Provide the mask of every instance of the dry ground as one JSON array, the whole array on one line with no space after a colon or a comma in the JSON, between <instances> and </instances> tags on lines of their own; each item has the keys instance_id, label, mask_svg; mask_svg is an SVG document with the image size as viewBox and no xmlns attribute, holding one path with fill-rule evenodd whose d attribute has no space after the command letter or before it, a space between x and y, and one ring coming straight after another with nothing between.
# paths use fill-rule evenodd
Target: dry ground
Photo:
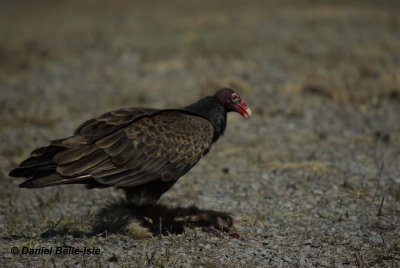
<instances>
[{"instance_id":1,"label":"dry ground","mask_svg":"<svg viewBox=\"0 0 400 268\"><path fill-rule=\"evenodd\" d=\"M400 267L400 21L398 1L117 1L111 3L95 1L13 1L0 1L0 267L46 266L191 266L218 267L222 266L379 267ZM112 189L88 191L79 186L64 186L30 191L16 187L22 181L6 175L37 146L45 145L51 139L68 136L81 121L109 110L129 106L175 107L184 105L214 91L221 86L231 86L237 89L248 102L255 113L249 122L230 114L226 134L203 160L161 199L161 203L172 207L196 205L202 208L228 212L235 217L235 230L241 238L189 229L185 234L137 240L122 235L90 236L94 214L107 203L118 198L121 193ZM11 255L10 248L25 246L37 248L55 246L97 246L102 253L94 256L70 255Z\"/></svg>"}]
</instances>

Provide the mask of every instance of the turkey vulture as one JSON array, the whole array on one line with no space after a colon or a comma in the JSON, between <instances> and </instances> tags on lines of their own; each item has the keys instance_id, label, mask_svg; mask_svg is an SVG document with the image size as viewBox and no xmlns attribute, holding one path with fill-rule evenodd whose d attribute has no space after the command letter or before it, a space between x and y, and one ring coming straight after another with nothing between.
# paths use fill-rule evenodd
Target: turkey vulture
<instances>
[{"instance_id":1,"label":"turkey vulture","mask_svg":"<svg viewBox=\"0 0 400 268\"><path fill-rule=\"evenodd\" d=\"M224 132L227 120L227 113L233 111L240 113L245 119L250 117L251 111L246 103L241 98L239 94L228 88L222 88L215 95L205 97L194 103L180 109L129 108L112 111L85 122L76 129L73 136L62 139L53 140L49 146L38 148L31 153L30 157L8 174L13 177L24 177L28 179L19 186L23 188L38 188L63 184L84 184L89 188L103 188L113 186L124 189L128 200L138 204L154 204L177 180L191 169L209 150L211 146Z\"/></svg>"}]
</instances>

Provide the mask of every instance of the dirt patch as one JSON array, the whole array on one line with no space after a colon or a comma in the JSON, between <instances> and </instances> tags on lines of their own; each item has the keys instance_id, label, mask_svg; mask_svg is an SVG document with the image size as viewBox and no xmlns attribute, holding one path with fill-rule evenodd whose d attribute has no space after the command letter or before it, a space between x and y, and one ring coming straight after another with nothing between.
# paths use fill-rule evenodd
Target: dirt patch
<instances>
[{"instance_id":1,"label":"dirt patch","mask_svg":"<svg viewBox=\"0 0 400 268\"><path fill-rule=\"evenodd\" d=\"M400 267L400 107L399 102L400 76L400 22L397 1L356 1L346 2L248 1L244 4L236 1L176 1L167 4L161 1L114 1L100 5L96 1L40 2L3 1L0 11L0 175L0 212L1 265L7 267L30 266L113 266L238 266L252 267L261 266L320 266ZM17 188L21 180L9 178L6 174L37 147L46 145L49 140L69 136L82 121L110 110L128 106L180 107L225 86L235 87L255 112L251 120L245 121L237 115L230 115L226 133L205 158L161 199L160 206L189 208L195 206L202 211L216 211L233 217L233 226L229 232L207 231L202 228L183 228L184 232L151 232L152 238L134 239L125 232L104 235L93 233L98 213L123 196L117 189L87 190L77 185L31 190ZM11 247L34 249L57 247L69 250L88 248L100 254L12 254Z\"/></svg>"}]
</instances>

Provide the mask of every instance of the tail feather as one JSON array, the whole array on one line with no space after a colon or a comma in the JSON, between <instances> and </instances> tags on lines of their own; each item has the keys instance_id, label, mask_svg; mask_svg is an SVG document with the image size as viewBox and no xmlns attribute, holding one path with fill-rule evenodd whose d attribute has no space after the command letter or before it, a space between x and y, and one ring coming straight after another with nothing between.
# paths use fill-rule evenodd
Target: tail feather
<instances>
[{"instance_id":1,"label":"tail feather","mask_svg":"<svg viewBox=\"0 0 400 268\"><path fill-rule=\"evenodd\" d=\"M49 167L48 169L44 169L40 168L41 169L35 169L35 167L29 168L21 168L19 167L14 169L9 173L10 178L11 177L18 177L33 178L37 178L42 176L46 176L46 174L50 174L50 173L54 172L54 168Z\"/></svg>"},{"instance_id":2,"label":"tail feather","mask_svg":"<svg viewBox=\"0 0 400 268\"><path fill-rule=\"evenodd\" d=\"M10 171L9 176L12 177L23 177L29 179L19 185L20 188L40 188L64 184L72 184L77 183L84 184L89 188L102 188L109 187L109 185L104 185L99 183L89 176L69 177L64 177L57 173L56 170L58 165L53 160L55 155L63 151L68 148L53 144L47 147L42 147L37 149L32 152L30 157L22 162L18 167Z\"/></svg>"},{"instance_id":3,"label":"tail feather","mask_svg":"<svg viewBox=\"0 0 400 268\"><path fill-rule=\"evenodd\" d=\"M64 179L60 176L58 174L54 174L55 173L43 177L30 179L19 185L20 188L39 188L56 185L61 184Z\"/></svg>"},{"instance_id":4,"label":"tail feather","mask_svg":"<svg viewBox=\"0 0 400 268\"><path fill-rule=\"evenodd\" d=\"M58 145L53 144L54 142L53 140L51 146L47 146L38 148L31 152L31 157L38 157L46 155L50 155L53 156L57 153L66 148L60 144Z\"/></svg>"},{"instance_id":5,"label":"tail feather","mask_svg":"<svg viewBox=\"0 0 400 268\"><path fill-rule=\"evenodd\" d=\"M50 180L56 181L63 178L55 173L56 167L57 166L52 160L54 155L65 149L63 147L55 146L51 145L47 147L42 147L33 151L30 157L22 162L18 167L10 171L9 176L14 177L24 177L30 179L20 185L20 187L27 188L35 188L49 186L50 184Z\"/></svg>"},{"instance_id":6,"label":"tail feather","mask_svg":"<svg viewBox=\"0 0 400 268\"><path fill-rule=\"evenodd\" d=\"M67 178L63 177L56 173L51 173L49 175L37 178L34 178L30 179L19 185L20 188L41 188L51 186L66 184L72 184L77 183L84 184L88 185L88 188L94 188L97 186L91 187L91 186L96 184L95 180L91 177L87 176L88 177Z\"/></svg>"}]
</instances>

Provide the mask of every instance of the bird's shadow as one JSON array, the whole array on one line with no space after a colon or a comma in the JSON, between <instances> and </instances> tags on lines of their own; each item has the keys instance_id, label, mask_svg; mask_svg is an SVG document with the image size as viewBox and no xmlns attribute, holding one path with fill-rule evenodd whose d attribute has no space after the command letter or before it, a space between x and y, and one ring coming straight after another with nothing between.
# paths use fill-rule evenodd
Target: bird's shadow
<instances>
[{"instance_id":1,"label":"bird's shadow","mask_svg":"<svg viewBox=\"0 0 400 268\"><path fill-rule=\"evenodd\" d=\"M201 227L204 231L220 232L229 234L233 225L233 219L229 214L212 210L206 210L200 209L194 206L184 208L182 207L170 208L164 205L145 205L139 206L126 201L119 201L110 204L99 211L96 216L94 227L94 233L123 234L138 238L144 238L156 235L181 234L185 231L185 228L192 228Z\"/></svg>"},{"instance_id":2,"label":"bird's shadow","mask_svg":"<svg viewBox=\"0 0 400 268\"><path fill-rule=\"evenodd\" d=\"M120 234L129 236L137 239L144 238L148 238L159 235L179 234L184 233L187 228L191 229L200 227L204 231L219 235L226 234L235 238L239 238L239 234L232 232L233 226L233 219L228 213L211 210L200 209L195 206L170 208L164 205L145 205L139 206L127 201L115 201L100 209L94 218L92 231L71 230L67 228L63 228L53 227L40 234L40 238L49 239L49 238L71 236L75 238L88 238L99 235ZM29 239L30 237L22 235L14 235L1 238L5 240L10 240Z\"/></svg>"}]
</instances>

